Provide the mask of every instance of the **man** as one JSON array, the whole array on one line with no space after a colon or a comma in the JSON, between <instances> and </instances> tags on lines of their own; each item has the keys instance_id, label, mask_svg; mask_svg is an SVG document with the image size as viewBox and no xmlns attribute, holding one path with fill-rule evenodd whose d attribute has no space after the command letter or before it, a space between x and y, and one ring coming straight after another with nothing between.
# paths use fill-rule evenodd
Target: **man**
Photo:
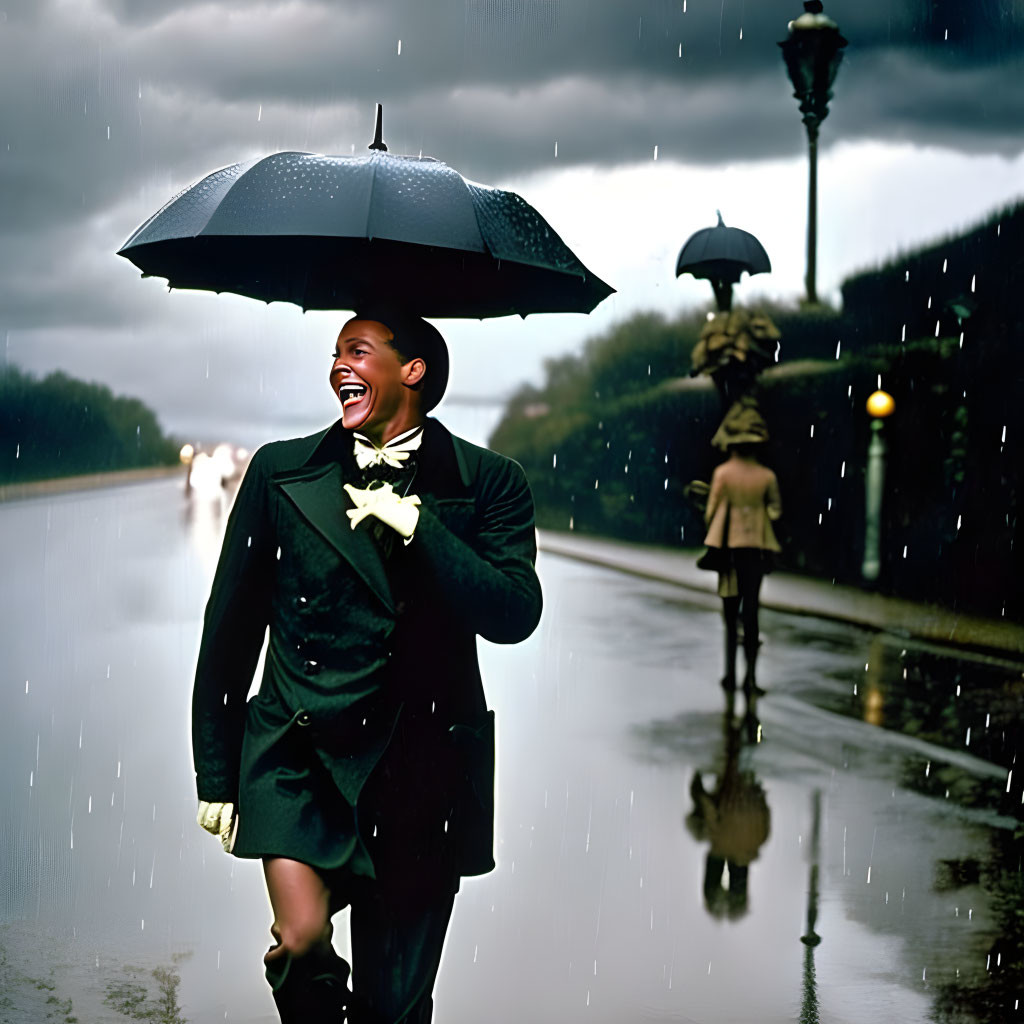
<instances>
[{"instance_id":1,"label":"man","mask_svg":"<svg viewBox=\"0 0 1024 1024\"><path fill-rule=\"evenodd\" d=\"M266 445L254 455L232 510L205 618L193 700L193 742L201 825L219 835L236 856L262 859L273 912L275 942L264 961L283 1024L342 1020L361 1022L425 1022L431 1019L431 993L459 878L493 869L493 718L486 706L476 657L475 636L510 644L528 637L540 619L541 594L536 575L532 498L519 465L451 435L427 414L440 399L447 382L447 352L440 334L423 320L392 310L367 310L344 325L337 339L329 380L341 403L341 420L318 435ZM348 965L332 951L330 916L351 904L352 994L347 991ZM245 699L268 625L269 641L260 691L247 705Z\"/></svg>"}]
</instances>

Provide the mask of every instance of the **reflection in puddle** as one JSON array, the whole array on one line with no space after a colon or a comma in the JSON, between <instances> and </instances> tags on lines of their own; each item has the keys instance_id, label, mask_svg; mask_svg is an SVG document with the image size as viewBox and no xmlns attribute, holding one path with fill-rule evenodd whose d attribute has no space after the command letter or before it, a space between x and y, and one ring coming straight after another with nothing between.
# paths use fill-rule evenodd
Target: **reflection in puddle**
<instances>
[{"instance_id":1,"label":"reflection in puddle","mask_svg":"<svg viewBox=\"0 0 1024 1024\"><path fill-rule=\"evenodd\" d=\"M748 767L741 767L742 735L744 731L756 741L760 728L755 709L749 705L741 723L734 720L735 693L729 692L723 722L723 749L713 785L707 785L704 773L697 769L689 787L694 806L685 819L686 828L698 842L708 842L703 885L704 907L712 917L735 920L747 913L749 901L749 869L770 832L770 814L764 790L753 771Z\"/></svg>"},{"instance_id":2,"label":"reflection in puddle","mask_svg":"<svg viewBox=\"0 0 1024 1024\"><path fill-rule=\"evenodd\" d=\"M108 951L49 930L17 923L0 925L0 1020L14 1024L61 1023L144 1020L157 1024L187 1024L179 1000L180 966L191 957L186 953L173 954L164 962L142 952L130 953L115 959Z\"/></svg>"},{"instance_id":3,"label":"reflection in puddle","mask_svg":"<svg viewBox=\"0 0 1024 1024\"><path fill-rule=\"evenodd\" d=\"M986 1022L1018 1019L1024 952L1024 894L1020 867L1024 854L1019 773L1015 772L1023 678L1019 666L1005 659L949 650L843 626L768 614L765 625L768 695L757 710L764 742L758 744L730 707L716 727L708 712L688 711L634 726L634 755L657 764L694 764L686 825L696 839L710 843L702 885L707 912L734 928L758 917L759 896L782 881L765 875L765 852L780 840L778 820L793 816L793 783L805 793L801 846L806 854L803 997L800 1021L824 1019L836 972L856 978L873 958L849 930L855 921L877 936L900 936L901 952L876 969L928 997L929 1020ZM708 824L721 828L722 795L731 793L734 812L732 860ZM667 591L648 596L648 608L671 608L680 619L694 615L692 602L674 600ZM877 1019L924 1019L913 1014L879 1009ZM822 907L830 920L824 930L818 923ZM844 921L827 911L839 903ZM721 738L709 747L711 729Z\"/></svg>"}]
</instances>

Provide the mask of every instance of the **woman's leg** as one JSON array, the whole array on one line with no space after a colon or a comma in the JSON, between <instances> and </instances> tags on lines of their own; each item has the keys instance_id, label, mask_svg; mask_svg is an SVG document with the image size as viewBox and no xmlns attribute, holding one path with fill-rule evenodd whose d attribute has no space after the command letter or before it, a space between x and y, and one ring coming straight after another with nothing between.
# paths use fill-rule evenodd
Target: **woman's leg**
<instances>
[{"instance_id":1,"label":"woman's leg","mask_svg":"<svg viewBox=\"0 0 1024 1024\"><path fill-rule=\"evenodd\" d=\"M318 945L329 941L331 932L328 912L330 893L321 875L313 868L305 863L281 857L264 858L263 863L267 888L275 919L270 931L278 944L265 955L265 962L270 963L287 955L302 956Z\"/></svg>"},{"instance_id":2,"label":"woman's leg","mask_svg":"<svg viewBox=\"0 0 1024 1024\"><path fill-rule=\"evenodd\" d=\"M725 634L725 674L720 684L727 690L735 689L736 682L736 667L740 597L722 597Z\"/></svg>"},{"instance_id":3,"label":"woman's leg","mask_svg":"<svg viewBox=\"0 0 1024 1024\"><path fill-rule=\"evenodd\" d=\"M740 593L740 613L742 617L744 636L743 643L746 667L744 686L747 690L760 691L756 684L756 664L760 645L759 630L759 593L763 575L760 566L751 564L738 570L738 581Z\"/></svg>"},{"instance_id":4,"label":"woman's leg","mask_svg":"<svg viewBox=\"0 0 1024 1024\"><path fill-rule=\"evenodd\" d=\"M274 914L271 932L277 943L265 955L266 974L283 1024L315 1024L340 1021L347 999L348 964L335 953L331 945L330 904L331 893L322 876L309 865L282 856L263 860L266 883Z\"/></svg>"}]
</instances>

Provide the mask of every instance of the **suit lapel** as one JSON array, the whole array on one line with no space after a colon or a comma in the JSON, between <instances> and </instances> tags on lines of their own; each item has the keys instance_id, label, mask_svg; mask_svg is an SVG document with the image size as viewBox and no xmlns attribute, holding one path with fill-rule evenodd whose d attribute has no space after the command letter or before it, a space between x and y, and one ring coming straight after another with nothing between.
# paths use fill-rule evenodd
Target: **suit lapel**
<instances>
[{"instance_id":1,"label":"suit lapel","mask_svg":"<svg viewBox=\"0 0 1024 1024\"><path fill-rule=\"evenodd\" d=\"M353 568L392 613L395 609L394 599L379 549L366 528L351 529L345 510L350 504L342 486L347 480L356 481L356 468L351 452L351 436L338 421L315 438L316 443L303 466L274 475L273 481L301 514ZM419 466L412 487L435 512L444 525L459 537L466 537L475 513L471 483L474 473L467 454L442 424L428 417Z\"/></svg>"},{"instance_id":2,"label":"suit lapel","mask_svg":"<svg viewBox=\"0 0 1024 1024\"><path fill-rule=\"evenodd\" d=\"M453 437L441 423L429 418L425 426L424 442L413 488L437 516L444 526L457 536L464 539L468 534L475 511L475 505Z\"/></svg>"},{"instance_id":3,"label":"suit lapel","mask_svg":"<svg viewBox=\"0 0 1024 1024\"><path fill-rule=\"evenodd\" d=\"M344 479L340 466L336 463L307 466L293 472L275 475L274 481L308 522L345 558L390 611L394 612L394 601L379 551L365 528L352 529L344 510L350 504L343 490Z\"/></svg>"}]
</instances>

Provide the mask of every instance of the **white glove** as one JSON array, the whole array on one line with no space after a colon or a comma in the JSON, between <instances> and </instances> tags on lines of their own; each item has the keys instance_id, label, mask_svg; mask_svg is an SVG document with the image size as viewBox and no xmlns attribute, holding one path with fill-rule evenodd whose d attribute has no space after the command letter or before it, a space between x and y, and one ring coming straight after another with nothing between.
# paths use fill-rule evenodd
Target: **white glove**
<instances>
[{"instance_id":1,"label":"white glove","mask_svg":"<svg viewBox=\"0 0 1024 1024\"><path fill-rule=\"evenodd\" d=\"M353 529L368 516L375 516L378 520L394 529L408 543L412 538L418 523L420 499L415 495L400 497L388 483L362 490L345 483L344 488L356 507L347 511Z\"/></svg>"},{"instance_id":2,"label":"white glove","mask_svg":"<svg viewBox=\"0 0 1024 1024\"><path fill-rule=\"evenodd\" d=\"M228 802L212 802L200 801L197 816L197 823L206 831L218 836L225 851L229 853L232 851L237 833L238 823L238 817L235 813L234 803Z\"/></svg>"}]
</instances>

